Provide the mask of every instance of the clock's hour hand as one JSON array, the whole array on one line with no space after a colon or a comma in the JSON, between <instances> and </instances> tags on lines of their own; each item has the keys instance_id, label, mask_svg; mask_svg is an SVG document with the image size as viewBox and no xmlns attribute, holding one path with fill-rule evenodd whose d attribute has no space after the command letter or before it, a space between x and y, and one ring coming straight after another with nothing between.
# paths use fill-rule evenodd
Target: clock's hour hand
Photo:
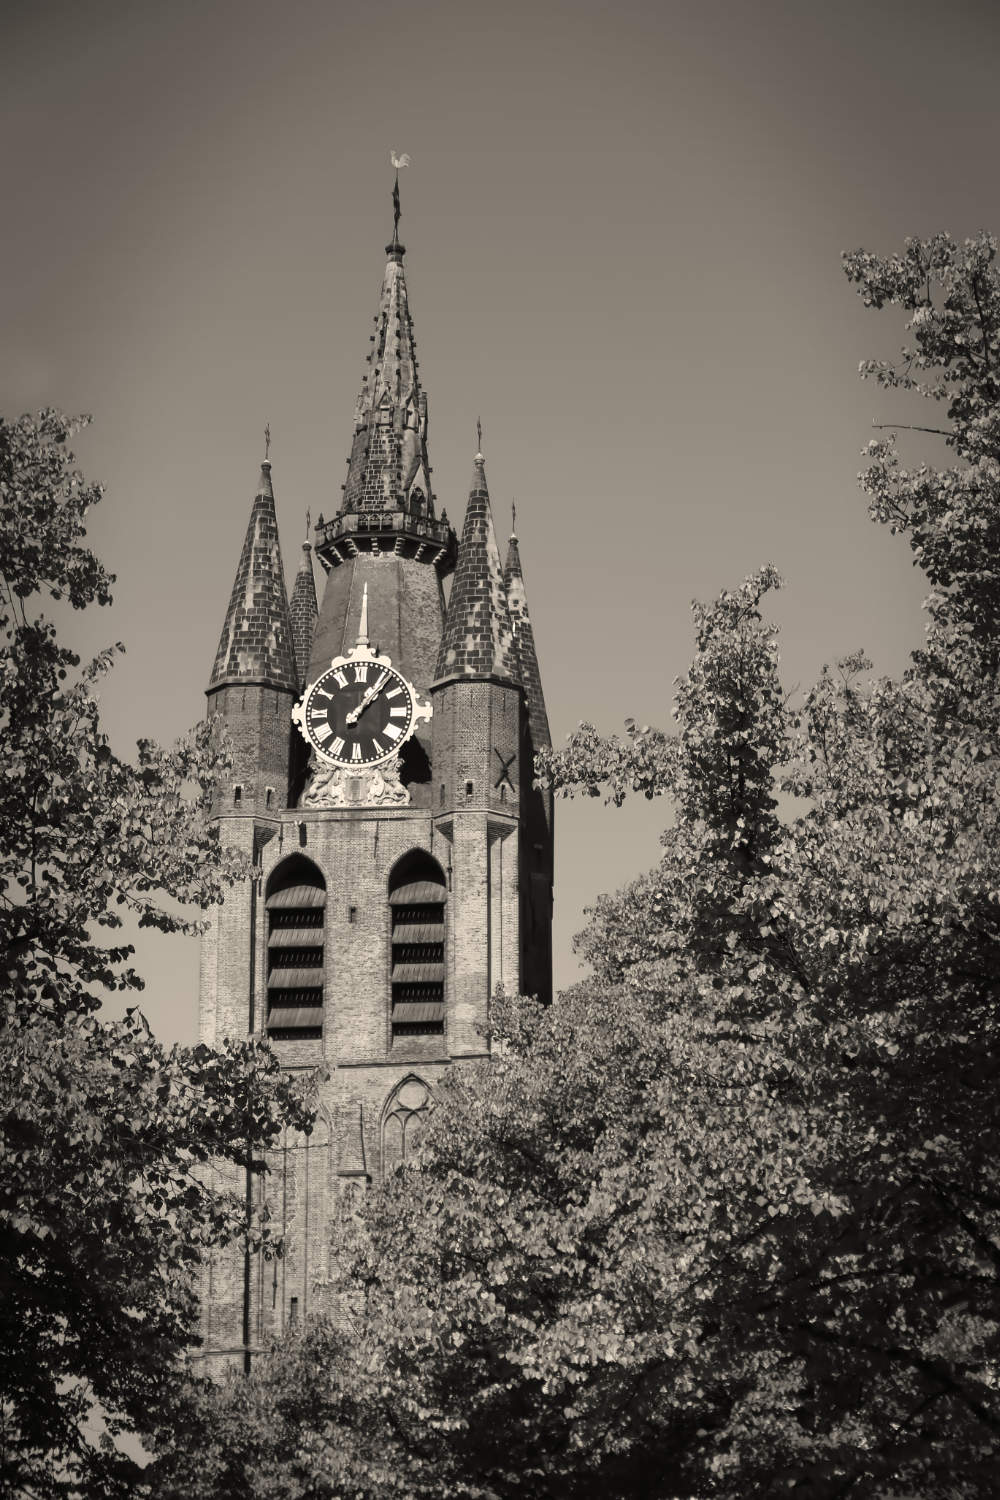
<instances>
[{"instance_id":1,"label":"clock's hour hand","mask_svg":"<svg viewBox=\"0 0 1000 1500\"><path fill-rule=\"evenodd\" d=\"M356 709L347 714L345 722L349 724L355 724L367 706L371 703L381 690L388 678L388 671L384 670L380 677L366 693Z\"/></svg>"}]
</instances>

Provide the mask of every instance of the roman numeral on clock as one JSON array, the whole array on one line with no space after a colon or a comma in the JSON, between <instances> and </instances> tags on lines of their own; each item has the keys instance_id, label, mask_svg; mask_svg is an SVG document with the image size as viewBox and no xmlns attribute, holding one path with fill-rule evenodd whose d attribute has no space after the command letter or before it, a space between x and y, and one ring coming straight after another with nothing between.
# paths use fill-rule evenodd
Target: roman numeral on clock
<instances>
[{"instance_id":1,"label":"roman numeral on clock","mask_svg":"<svg viewBox=\"0 0 1000 1500\"><path fill-rule=\"evenodd\" d=\"M390 740L394 741L398 739L402 732L398 726L388 723L382 731Z\"/></svg>"},{"instance_id":2,"label":"roman numeral on clock","mask_svg":"<svg viewBox=\"0 0 1000 1500\"><path fill-rule=\"evenodd\" d=\"M348 680L346 674L341 670L336 670L333 675L335 679L341 688L346 688L348 685Z\"/></svg>"},{"instance_id":3,"label":"roman numeral on clock","mask_svg":"<svg viewBox=\"0 0 1000 1500\"><path fill-rule=\"evenodd\" d=\"M362 755L360 744L356 742L352 745L351 752L351 761L361 761Z\"/></svg>"},{"instance_id":4,"label":"roman numeral on clock","mask_svg":"<svg viewBox=\"0 0 1000 1500\"><path fill-rule=\"evenodd\" d=\"M329 725L325 721L315 726L314 731L316 739L322 743L331 736L333 731Z\"/></svg>"},{"instance_id":5,"label":"roman numeral on clock","mask_svg":"<svg viewBox=\"0 0 1000 1500\"><path fill-rule=\"evenodd\" d=\"M345 740L338 736L333 741L330 747L330 752L339 758L345 746Z\"/></svg>"},{"instance_id":6,"label":"roman numeral on clock","mask_svg":"<svg viewBox=\"0 0 1000 1500\"><path fill-rule=\"evenodd\" d=\"M395 706L390 709L390 717L407 717L407 710L405 706Z\"/></svg>"},{"instance_id":7,"label":"roman numeral on clock","mask_svg":"<svg viewBox=\"0 0 1000 1500\"><path fill-rule=\"evenodd\" d=\"M376 737L372 742L372 746L373 752L376 756L380 756L386 753L387 747L381 744Z\"/></svg>"},{"instance_id":8,"label":"roman numeral on clock","mask_svg":"<svg viewBox=\"0 0 1000 1500\"><path fill-rule=\"evenodd\" d=\"M396 687L387 692L385 696L389 699L399 695L402 690L400 687Z\"/></svg>"},{"instance_id":9,"label":"roman numeral on clock","mask_svg":"<svg viewBox=\"0 0 1000 1500\"><path fill-rule=\"evenodd\" d=\"M366 663L357 664L354 664L355 679L355 683L368 682L369 665Z\"/></svg>"}]
</instances>

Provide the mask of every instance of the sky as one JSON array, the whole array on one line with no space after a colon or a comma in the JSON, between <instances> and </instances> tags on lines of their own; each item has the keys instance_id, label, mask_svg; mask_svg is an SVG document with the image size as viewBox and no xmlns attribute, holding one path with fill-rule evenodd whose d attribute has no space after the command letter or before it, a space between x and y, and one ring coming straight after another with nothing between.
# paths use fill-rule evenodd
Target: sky
<instances>
[{"instance_id":1,"label":"sky","mask_svg":"<svg viewBox=\"0 0 1000 1500\"><path fill-rule=\"evenodd\" d=\"M856 479L873 420L900 419L900 408L856 375L863 357L892 357L903 336L894 314L865 311L839 266L844 249L896 250L906 236L1000 230L996 69L1000 12L994 4L700 0L382 4L311 3L4 0L0 76L5 211L0 283L0 411L9 416L50 405L95 416L75 447L85 473L108 487L89 536L118 579L113 608L72 619L72 640L84 654L120 638L128 651L101 693L107 729L121 754L141 735L170 742L199 718L269 426L282 546L291 581L306 515L336 510L392 220L390 149L413 157L401 180L407 283L430 412L429 446L438 503L460 527L480 419L498 534L507 535L512 497L554 743L585 719L612 733L626 719L668 725L674 681L692 657L691 608L771 560L787 582L773 601L788 688L808 686L824 663L864 645L880 670L898 673L922 635L921 586L904 543L871 524ZM557 804L554 949L557 987L581 976L571 945L589 903L656 862L666 806L572 801ZM142 1006L165 1041L194 1039L197 1013L197 941L139 934L137 966L148 982Z\"/></svg>"}]
</instances>

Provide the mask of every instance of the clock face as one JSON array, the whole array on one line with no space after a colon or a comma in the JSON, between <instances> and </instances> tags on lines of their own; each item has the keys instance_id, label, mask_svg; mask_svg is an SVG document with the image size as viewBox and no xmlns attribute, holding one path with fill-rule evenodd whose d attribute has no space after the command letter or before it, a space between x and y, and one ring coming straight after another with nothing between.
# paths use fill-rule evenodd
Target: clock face
<instances>
[{"instance_id":1,"label":"clock face","mask_svg":"<svg viewBox=\"0 0 1000 1500\"><path fill-rule=\"evenodd\" d=\"M394 669L375 660L359 659L336 662L308 688L296 715L309 742L323 760L342 766L369 766L396 755L414 726L414 696L408 682Z\"/></svg>"}]
</instances>

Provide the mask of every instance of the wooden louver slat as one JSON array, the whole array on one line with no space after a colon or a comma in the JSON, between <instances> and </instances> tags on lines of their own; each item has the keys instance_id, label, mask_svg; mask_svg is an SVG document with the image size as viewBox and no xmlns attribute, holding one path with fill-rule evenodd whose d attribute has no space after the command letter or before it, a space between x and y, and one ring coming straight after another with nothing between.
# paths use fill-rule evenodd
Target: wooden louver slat
<instances>
[{"instance_id":1,"label":"wooden louver slat","mask_svg":"<svg viewBox=\"0 0 1000 1500\"><path fill-rule=\"evenodd\" d=\"M325 906L325 892L321 887L313 885L300 885L286 887L273 893L267 897L265 905L268 911L317 908Z\"/></svg>"}]
</instances>

